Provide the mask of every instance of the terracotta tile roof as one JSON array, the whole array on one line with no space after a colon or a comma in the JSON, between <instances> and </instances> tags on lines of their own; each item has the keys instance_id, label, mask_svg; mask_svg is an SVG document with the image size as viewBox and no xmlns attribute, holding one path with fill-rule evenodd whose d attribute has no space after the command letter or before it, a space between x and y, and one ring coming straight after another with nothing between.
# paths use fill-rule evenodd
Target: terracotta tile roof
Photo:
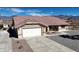
<instances>
[{"instance_id":1,"label":"terracotta tile roof","mask_svg":"<svg viewBox=\"0 0 79 59\"><path fill-rule=\"evenodd\" d=\"M41 24L45 26L56 25L70 25L68 23L63 20L60 19L56 17L44 16L16 16L18 17L14 17L15 26L18 27L19 27L27 23L28 22L36 22Z\"/></svg>"}]
</instances>

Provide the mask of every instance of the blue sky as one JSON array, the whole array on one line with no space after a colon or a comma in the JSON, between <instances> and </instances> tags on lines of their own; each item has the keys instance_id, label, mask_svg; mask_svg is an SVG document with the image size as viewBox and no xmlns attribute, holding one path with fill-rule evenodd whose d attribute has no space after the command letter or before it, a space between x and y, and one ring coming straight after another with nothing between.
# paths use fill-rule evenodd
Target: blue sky
<instances>
[{"instance_id":1,"label":"blue sky","mask_svg":"<svg viewBox=\"0 0 79 59\"><path fill-rule=\"evenodd\" d=\"M11 16L15 15L20 16L47 16L60 15L66 15L79 16L79 8L61 8L63 7L59 8L53 8L55 7L51 8L40 8L42 7L38 8L32 8L34 7L30 8L0 8L0 15L3 16Z\"/></svg>"}]
</instances>

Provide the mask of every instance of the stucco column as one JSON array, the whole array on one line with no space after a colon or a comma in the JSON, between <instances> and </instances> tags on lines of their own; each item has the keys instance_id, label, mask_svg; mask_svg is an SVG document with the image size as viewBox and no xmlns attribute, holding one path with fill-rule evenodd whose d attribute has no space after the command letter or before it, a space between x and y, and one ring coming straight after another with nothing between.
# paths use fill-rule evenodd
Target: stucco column
<instances>
[{"instance_id":1,"label":"stucco column","mask_svg":"<svg viewBox=\"0 0 79 59\"><path fill-rule=\"evenodd\" d=\"M49 27L47 27L47 32L49 32Z\"/></svg>"}]
</instances>

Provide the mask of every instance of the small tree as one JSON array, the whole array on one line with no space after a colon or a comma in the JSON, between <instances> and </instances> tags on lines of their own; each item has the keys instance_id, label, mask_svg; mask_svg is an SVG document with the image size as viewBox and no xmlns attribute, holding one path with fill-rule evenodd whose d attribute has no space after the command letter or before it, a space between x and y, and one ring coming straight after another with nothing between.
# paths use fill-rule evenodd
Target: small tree
<instances>
[{"instance_id":1,"label":"small tree","mask_svg":"<svg viewBox=\"0 0 79 59\"><path fill-rule=\"evenodd\" d=\"M14 26L15 24L14 23L14 19L12 17L12 25L10 26Z\"/></svg>"},{"instance_id":2,"label":"small tree","mask_svg":"<svg viewBox=\"0 0 79 59\"><path fill-rule=\"evenodd\" d=\"M1 25L0 23L0 29L4 28L3 27L2 23Z\"/></svg>"}]
</instances>

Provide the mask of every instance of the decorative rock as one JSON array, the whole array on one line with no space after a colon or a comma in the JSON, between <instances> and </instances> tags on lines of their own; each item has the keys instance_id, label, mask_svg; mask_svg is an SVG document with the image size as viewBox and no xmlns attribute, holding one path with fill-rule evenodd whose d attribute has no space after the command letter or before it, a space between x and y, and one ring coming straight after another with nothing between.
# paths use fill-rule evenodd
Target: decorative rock
<instances>
[{"instance_id":1,"label":"decorative rock","mask_svg":"<svg viewBox=\"0 0 79 59\"><path fill-rule=\"evenodd\" d=\"M24 46L19 46L18 49L22 49L23 47Z\"/></svg>"},{"instance_id":2,"label":"decorative rock","mask_svg":"<svg viewBox=\"0 0 79 59\"><path fill-rule=\"evenodd\" d=\"M18 43L19 43L19 41L15 42Z\"/></svg>"}]
</instances>

